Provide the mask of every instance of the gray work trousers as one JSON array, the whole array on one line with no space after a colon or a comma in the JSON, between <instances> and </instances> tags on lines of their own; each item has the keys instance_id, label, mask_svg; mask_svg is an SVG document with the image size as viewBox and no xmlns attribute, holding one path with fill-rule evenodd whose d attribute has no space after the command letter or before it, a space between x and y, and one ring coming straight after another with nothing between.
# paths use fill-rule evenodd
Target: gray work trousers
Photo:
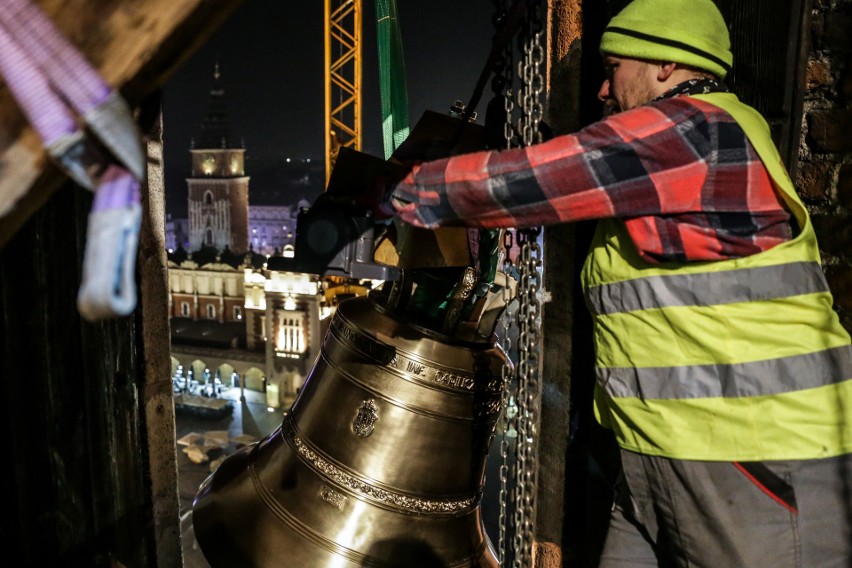
<instances>
[{"instance_id":1,"label":"gray work trousers","mask_svg":"<svg viewBox=\"0 0 852 568\"><path fill-rule=\"evenodd\" d=\"M819 460L751 462L736 463L675 460L621 451L622 473L616 485L614 506L600 564L601 568L649 567L754 568L852 568L852 454Z\"/></svg>"}]
</instances>

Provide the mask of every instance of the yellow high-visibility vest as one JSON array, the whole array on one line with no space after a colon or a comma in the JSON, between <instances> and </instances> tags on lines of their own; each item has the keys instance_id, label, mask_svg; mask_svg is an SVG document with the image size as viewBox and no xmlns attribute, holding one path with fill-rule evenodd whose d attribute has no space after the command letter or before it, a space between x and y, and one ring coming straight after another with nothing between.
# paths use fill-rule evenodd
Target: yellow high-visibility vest
<instances>
[{"instance_id":1,"label":"yellow high-visibility vest","mask_svg":"<svg viewBox=\"0 0 852 568\"><path fill-rule=\"evenodd\" d=\"M823 458L852 452L852 348L849 335L840 325L821 266L815 235L808 215L794 189L762 117L728 92L695 96L726 111L739 123L766 167L773 182L802 231L793 239L766 251L743 258L713 262L652 264L641 259L621 220L601 220L582 273L586 298L594 318L597 378L595 408L600 423L613 430L621 448L645 454L692 460L743 461Z\"/></svg>"}]
</instances>

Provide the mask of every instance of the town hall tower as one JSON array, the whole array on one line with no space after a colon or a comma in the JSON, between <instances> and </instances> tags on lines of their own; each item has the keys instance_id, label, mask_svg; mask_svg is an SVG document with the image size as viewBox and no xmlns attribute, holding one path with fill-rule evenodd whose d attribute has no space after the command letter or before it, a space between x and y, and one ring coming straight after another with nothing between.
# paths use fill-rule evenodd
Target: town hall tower
<instances>
[{"instance_id":1,"label":"town hall tower","mask_svg":"<svg viewBox=\"0 0 852 568\"><path fill-rule=\"evenodd\" d=\"M209 110L202 123L201 138L191 148L191 174L187 181L188 186L189 242L190 250L194 251L208 245L221 250L228 246L233 253L245 253L248 249L248 201L249 177L245 175L244 163L245 148L234 145L231 140L225 111L224 90L220 84L220 72L217 64L214 73L214 85L210 92Z\"/></svg>"}]
</instances>

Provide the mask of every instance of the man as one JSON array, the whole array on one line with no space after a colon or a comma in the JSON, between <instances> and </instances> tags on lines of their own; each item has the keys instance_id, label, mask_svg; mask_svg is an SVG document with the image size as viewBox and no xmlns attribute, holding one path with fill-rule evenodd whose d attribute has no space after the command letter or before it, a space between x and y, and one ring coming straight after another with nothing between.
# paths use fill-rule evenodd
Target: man
<instances>
[{"instance_id":1,"label":"man","mask_svg":"<svg viewBox=\"0 0 852 568\"><path fill-rule=\"evenodd\" d=\"M521 227L602 218L582 273L587 302L594 316L596 351L596 414L603 425L612 429L621 448L622 474L601 566L806 567L852 565L852 362L849 334L840 327L823 274L813 228L774 147L764 119L729 93L722 82L732 65L728 30L712 0L635 0L610 21L600 44L608 75L599 95L621 111L579 132L524 149L470 154L418 165L395 188L390 198L401 219L418 226Z\"/></svg>"}]
</instances>

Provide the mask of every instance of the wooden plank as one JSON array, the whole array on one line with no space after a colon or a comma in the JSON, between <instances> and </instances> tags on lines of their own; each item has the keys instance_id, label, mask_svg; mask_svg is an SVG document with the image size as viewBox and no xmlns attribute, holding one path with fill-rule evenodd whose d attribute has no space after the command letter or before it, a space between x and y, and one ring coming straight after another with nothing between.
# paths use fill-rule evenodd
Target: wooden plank
<instances>
[{"instance_id":1,"label":"wooden plank","mask_svg":"<svg viewBox=\"0 0 852 568\"><path fill-rule=\"evenodd\" d=\"M573 371L572 334L575 328L575 312L573 308L576 297L573 274L577 268L575 226L565 224L545 227L543 239L543 295L541 331L542 352L541 361L542 392L540 418L537 500L535 528L534 567L539 568L557 567L561 565L560 546L564 546L566 503L566 464ZM547 0L549 54L547 80L549 95L546 121L559 134L579 130L582 83L582 51L580 47L585 16L581 0Z\"/></svg>"},{"instance_id":2,"label":"wooden plank","mask_svg":"<svg viewBox=\"0 0 852 568\"><path fill-rule=\"evenodd\" d=\"M147 443L148 473L153 519L153 535L157 568L180 568L183 564L181 552L180 507L175 449L175 429L174 400L171 381L170 338L170 324L168 310L168 276L165 239L165 190L163 166L162 120L158 96L145 102L158 117L147 133L148 188L143 193L143 215L140 235L137 268L139 275L141 303L138 331L137 352L144 378L141 389L138 412L144 413L145 439Z\"/></svg>"},{"instance_id":3,"label":"wooden plank","mask_svg":"<svg viewBox=\"0 0 852 568\"><path fill-rule=\"evenodd\" d=\"M3 383L0 422L8 445L0 458L0 478L9 494L0 504L0 531L11 548L7 554L23 566L105 566L109 557L126 566L154 566L151 506L145 476L144 438L138 408L139 379L134 318L120 318L97 324L82 323L74 302L80 271L68 267L79 266L86 217L92 196L69 183L31 217L0 252L0 370L9 379Z\"/></svg>"},{"instance_id":4,"label":"wooden plank","mask_svg":"<svg viewBox=\"0 0 852 568\"><path fill-rule=\"evenodd\" d=\"M162 85L170 74L191 55L240 4L243 0L222 0L215 2L200 0L39 0L38 5L57 23L57 27L78 47L99 70L108 83L119 88L131 105L137 105L149 94ZM0 248L4 245L33 212L43 205L66 177L46 159L36 135L26 123L5 84L0 82Z\"/></svg>"}]
</instances>

